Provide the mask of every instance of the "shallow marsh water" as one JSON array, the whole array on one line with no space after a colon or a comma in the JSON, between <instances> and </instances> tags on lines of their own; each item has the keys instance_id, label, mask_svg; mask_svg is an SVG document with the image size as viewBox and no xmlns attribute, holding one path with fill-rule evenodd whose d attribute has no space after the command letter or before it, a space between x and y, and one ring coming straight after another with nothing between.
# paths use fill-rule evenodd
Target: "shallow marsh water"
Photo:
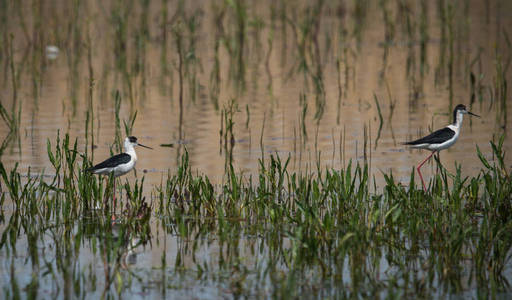
<instances>
[{"instance_id":1,"label":"shallow marsh water","mask_svg":"<svg viewBox=\"0 0 512 300\"><path fill-rule=\"evenodd\" d=\"M42 297L143 297L196 298L308 296L322 298L344 298L352 295L390 297L475 296L490 295L507 297L510 263L492 279L475 276L475 260L461 258L454 270L435 260L441 238L433 234L430 240L412 238L413 229L391 233L375 225L364 230L338 216L336 234L319 241L310 236L320 225L313 223L302 228L292 214L277 223L272 214L284 213L274 206L264 213L270 220L247 213L213 213L209 210L188 214L177 208L159 209L161 195L170 206L188 198L165 191L167 178L176 175L186 152L192 175L206 175L220 198L226 197L226 184L232 186L230 165L236 174L243 174L243 186L257 187L262 173L260 159L268 166L272 154L290 160L286 171L307 176L328 169L345 170L350 162L367 164L370 190L378 196L388 185L383 174L392 174L398 185L409 186L412 169L429 153L408 150L400 144L451 123L451 109L461 102L483 118L465 118L461 136L456 145L441 153L441 162L449 173L457 173L455 162L460 164L462 176L477 177L484 167L476 152L477 145L487 160L495 159L490 144L504 134L503 150L512 149L512 140L506 134L512 123L507 113L512 109L507 88L512 51L508 35L512 25L510 1L389 1L295 2L290 1L252 2L236 1L141 1L126 5L118 1L63 2L21 4L4 1L0 63L2 70L0 101L10 119L0 125L1 161L6 170L12 170L16 164L25 184L29 174L45 174L44 181L51 184L56 174L48 155L48 140L54 150L57 137L68 133L72 144L76 138L78 152L95 163L120 150L117 143L129 132L156 150L138 149L137 173L122 177L121 183L145 182L141 196L154 210L149 220L128 222L112 226L101 210L56 207L49 199L46 215L14 204L4 185L0 231L4 240L0 249L0 286L5 296ZM479 238L453 249L465 257L476 251ZM372 196L360 218L371 225ZM397 214L395 206L387 203L381 207L381 217ZM437 173L434 162L422 168L427 181ZM326 206L314 213L325 218L331 210ZM47 52L52 44L60 50L55 58ZM475 216L467 216L458 225L469 225ZM128 202L124 185L118 193ZM462 236L470 240L478 228ZM429 204L442 205L443 200L436 198ZM494 283L495 291L485 285L485 280ZM341 250L332 258L331 246ZM510 169L511 157L505 155L505 163ZM346 242L361 252L345 248ZM78 156L76 164L82 166L82 157ZM397 223L406 217L397 215Z\"/></svg>"}]
</instances>

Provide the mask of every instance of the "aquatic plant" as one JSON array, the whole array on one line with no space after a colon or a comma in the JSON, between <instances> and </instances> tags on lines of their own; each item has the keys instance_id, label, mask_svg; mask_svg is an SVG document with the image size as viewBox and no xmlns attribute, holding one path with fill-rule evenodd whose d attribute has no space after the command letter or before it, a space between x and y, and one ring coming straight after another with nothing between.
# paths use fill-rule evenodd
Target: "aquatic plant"
<instances>
[{"instance_id":1,"label":"aquatic plant","mask_svg":"<svg viewBox=\"0 0 512 300\"><path fill-rule=\"evenodd\" d=\"M392 174L383 174L386 183L381 190L370 191L369 165L349 162L345 170L317 168L315 172L289 173L288 167L290 160L271 155L267 163L259 161L259 174L256 179L236 173L230 162L226 171L226 182L215 187L205 175L193 175L186 151L175 174L170 174L164 182L150 192L152 201L148 203L143 180L121 185L121 191L126 195L122 209L124 216L122 222L116 225L109 222L110 210L98 210L112 191L103 178L97 178L81 171L90 164L88 158L78 152L78 145L67 135L53 144L48 141L48 155L56 175L49 181L42 175L22 177L16 166L8 171L0 161L1 195L1 216L6 222L1 232L0 253L12 260L6 264L11 268L24 264L13 257L19 251L20 239L26 235L29 252L28 258L34 266L32 280L24 287L20 286L21 279L17 273L7 272L12 284L2 287L7 296L41 294L42 282L50 281L56 286L55 295L83 295L99 293L104 296L125 294L135 285L147 283L157 272L147 278L140 276L127 265L126 259L135 248L145 243L161 229L167 234L173 233L189 250L181 249L173 264L164 256L160 267L181 277L199 276L205 280L229 280L233 268L240 268L236 273L240 296L251 294L251 283L270 285L268 293L282 294L292 286L296 292L313 292L314 286L319 285L321 293L356 295L403 293L427 296L460 293L468 289L462 283L466 281L482 295L494 295L508 286L504 276L512 244L512 237L505 232L512 227L511 187L510 172L504 161L504 136L491 146L495 160L490 160L476 148L484 169L475 177L464 177L458 164L453 175L441 166L440 172L432 178L428 194L416 186L414 169L408 185L398 183ZM220 264L199 258L197 251L205 246L203 238L214 235L220 245L229 249L232 257L222 256ZM243 259L244 254L230 251L247 238L263 245L257 248L266 261L257 259L256 265ZM83 266L72 261L85 249L91 249L103 271L104 279L87 264ZM48 249L50 243L55 251L54 262L45 254L39 257L37 249ZM184 257L194 257L196 264L183 264ZM473 274L470 278L461 277L461 271ZM74 281L73 288L68 287L67 279Z\"/></svg>"}]
</instances>

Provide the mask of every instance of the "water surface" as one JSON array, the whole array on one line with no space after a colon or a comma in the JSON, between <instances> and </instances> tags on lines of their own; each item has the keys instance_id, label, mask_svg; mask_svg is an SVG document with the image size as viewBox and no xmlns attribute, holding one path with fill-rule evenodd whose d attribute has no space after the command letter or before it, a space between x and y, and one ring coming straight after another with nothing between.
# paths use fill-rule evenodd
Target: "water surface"
<instances>
[{"instance_id":1,"label":"water surface","mask_svg":"<svg viewBox=\"0 0 512 300\"><path fill-rule=\"evenodd\" d=\"M460 163L463 176L477 176L483 167L476 153L477 145L488 160L493 158L489 141L496 140L511 127L509 95L500 82L512 80L508 67L512 53L509 40L512 5L509 1L474 1L357 1L302 3L284 1L242 2L201 1L170 3L157 1L123 4L117 1L69 2L36 2L32 5L4 3L0 63L2 70L0 101L8 112L20 110L18 134L11 134L6 122L0 124L0 139L7 141L0 158L8 171L18 164L20 173L55 175L47 153L47 140L53 144L66 133L97 163L119 150L113 143L126 135L124 126L136 115L131 133L156 150L138 149L137 172L123 177L122 182L144 178L147 201L153 198L152 190L174 174L184 152L188 152L194 173L205 175L217 186L227 181L225 171L230 162L247 180L258 175L260 158L268 162L270 155L278 155L284 160L290 156L289 172L314 172L328 168L342 169L351 161L368 164L378 191L384 183L382 173L392 173L398 181L408 186L412 169L430 153L405 148L401 143L419 137L452 122L452 109L461 102L482 118L465 118L461 136L453 147L441 153L441 163L452 173ZM251 297L279 296L275 282L286 286L284 273L290 271L283 261L272 258L280 252L266 238L251 234L242 221L230 242L221 242L215 232L216 222L190 226L199 233L193 240L183 238L165 217L154 215L144 230L137 229L123 236L122 270L136 274L124 297L216 298L243 295ZM114 287L104 295L104 277L111 267L95 243L103 241L100 233L89 227L106 222L83 217L65 229L71 236L80 235L63 262L71 264L66 272L54 274L50 267L62 253L52 253L55 235L43 233L36 242L41 268L28 264L27 239L16 239L16 253L0 250L0 284L4 292L11 291L13 277L22 289L38 276L40 298L63 297L76 288L75 297L115 295ZM340 296L341 286L315 278L313 270L304 291L323 298ZM397 274L385 258L374 277L385 281L389 273ZM0 220L0 232L4 231L14 210L6 204L4 220ZM422 168L427 181L437 172L434 163ZM345 265L345 288L354 284L353 272ZM279 262L276 269L284 274L268 274L268 264ZM281 237L279 249L290 249L289 237ZM504 149L512 149L512 139L505 137ZM48 46L57 46L59 53L53 56ZM472 297L475 284L464 287ZM74 281L61 286L67 275ZM116 126L116 96L119 102ZM227 122L232 122L232 131L227 131ZM83 235L82 228L93 231ZM380 259L386 254L371 256Z\"/></svg>"}]
</instances>

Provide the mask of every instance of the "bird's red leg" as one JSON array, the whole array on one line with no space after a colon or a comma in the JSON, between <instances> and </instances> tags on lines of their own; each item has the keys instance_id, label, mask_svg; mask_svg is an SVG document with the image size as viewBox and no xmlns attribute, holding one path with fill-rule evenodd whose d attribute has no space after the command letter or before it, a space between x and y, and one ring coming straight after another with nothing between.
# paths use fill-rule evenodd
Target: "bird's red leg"
<instances>
[{"instance_id":1,"label":"bird's red leg","mask_svg":"<svg viewBox=\"0 0 512 300\"><path fill-rule=\"evenodd\" d=\"M420 169L424 163L430 159L435 152L434 150L423 162L418 165L417 170L419 174L420 178L422 182L425 193L427 192L425 184L421 174Z\"/></svg>"},{"instance_id":2,"label":"bird's red leg","mask_svg":"<svg viewBox=\"0 0 512 300\"><path fill-rule=\"evenodd\" d=\"M437 159L440 163L440 151L437 151ZM436 164L436 176L439 172L439 168L440 169L439 165Z\"/></svg>"},{"instance_id":3,"label":"bird's red leg","mask_svg":"<svg viewBox=\"0 0 512 300\"><path fill-rule=\"evenodd\" d=\"M113 196L113 209L112 220L115 220L115 216L116 200L116 189L115 187L116 183L115 178L113 178L114 182L113 187L114 185Z\"/></svg>"}]
</instances>

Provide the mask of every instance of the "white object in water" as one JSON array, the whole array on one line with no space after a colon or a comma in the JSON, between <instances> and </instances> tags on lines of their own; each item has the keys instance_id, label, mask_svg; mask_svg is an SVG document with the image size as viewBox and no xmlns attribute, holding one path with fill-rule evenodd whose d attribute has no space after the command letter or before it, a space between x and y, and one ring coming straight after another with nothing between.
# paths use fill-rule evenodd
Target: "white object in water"
<instances>
[{"instance_id":1,"label":"white object in water","mask_svg":"<svg viewBox=\"0 0 512 300\"><path fill-rule=\"evenodd\" d=\"M58 56L60 51L58 47L54 45L48 45L46 48L46 57L50 60L55 60Z\"/></svg>"}]
</instances>

